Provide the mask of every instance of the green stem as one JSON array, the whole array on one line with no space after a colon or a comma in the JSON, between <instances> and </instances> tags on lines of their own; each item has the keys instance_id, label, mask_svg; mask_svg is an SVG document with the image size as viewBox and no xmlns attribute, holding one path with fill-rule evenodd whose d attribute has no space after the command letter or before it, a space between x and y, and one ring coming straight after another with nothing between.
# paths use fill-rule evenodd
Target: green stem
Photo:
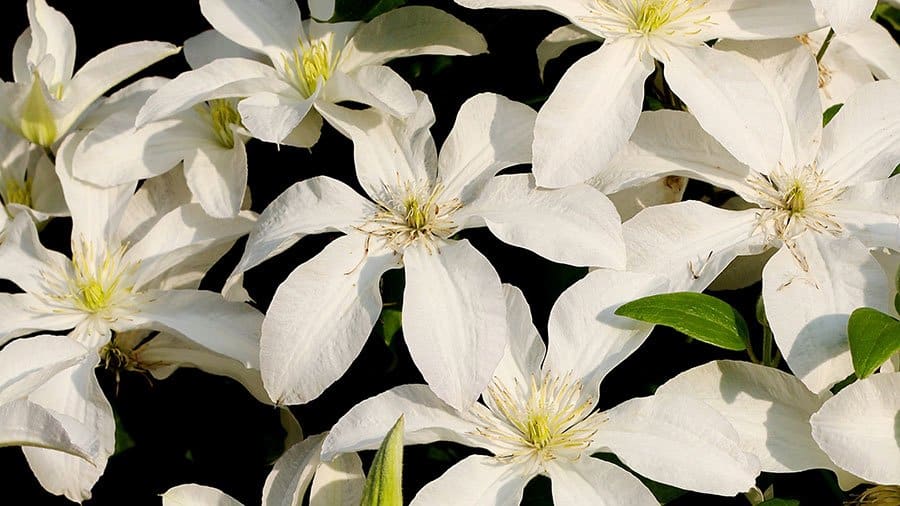
<instances>
[{"instance_id":1,"label":"green stem","mask_svg":"<svg viewBox=\"0 0 900 506\"><path fill-rule=\"evenodd\" d=\"M772 359L772 345L773 335L771 331L768 326L764 326L763 329L762 354L763 361L763 365L770 366Z\"/></svg>"},{"instance_id":2,"label":"green stem","mask_svg":"<svg viewBox=\"0 0 900 506\"><path fill-rule=\"evenodd\" d=\"M833 28L830 28L828 33L823 43L816 56L816 62L820 63L826 51L830 45L831 41L835 34Z\"/></svg>"}]
</instances>

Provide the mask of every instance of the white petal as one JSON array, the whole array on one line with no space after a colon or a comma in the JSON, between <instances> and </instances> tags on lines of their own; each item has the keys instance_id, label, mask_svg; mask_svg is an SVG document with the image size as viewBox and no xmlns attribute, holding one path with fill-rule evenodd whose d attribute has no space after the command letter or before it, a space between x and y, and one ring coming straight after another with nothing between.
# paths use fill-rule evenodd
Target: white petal
<instances>
[{"instance_id":1,"label":"white petal","mask_svg":"<svg viewBox=\"0 0 900 506\"><path fill-rule=\"evenodd\" d=\"M719 0L711 7L707 8L710 15L710 28L704 31L709 35L705 38L726 38L738 40L760 40L791 37L814 31L822 26L808 0L780 0L774 1L760 0Z\"/></svg>"},{"instance_id":2,"label":"white petal","mask_svg":"<svg viewBox=\"0 0 900 506\"><path fill-rule=\"evenodd\" d=\"M754 210L734 211L720 209L698 201L686 201L673 204L650 207L640 212L622 226L628 254L628 268L635 271L654 273L670 279L670 291L703 291L737 256L761 253L763 249L762 236L755 233L757 218Z\"/></svg>"},{"instance_id":3,"label":"white petal","mask_svg":"<svg viewBox=\"0 0 900 506\"><path fill-rule=\"evenodd\" d=\"M41 335L11 342L0 351L0 404L26 396L61 371L70 367L83 360L87 354L87 350L69 337L63 336Z\"/></svg>"},{"instance_id":4,"label":"white petal","mask_svg":"<svg viewBox=\"0 0 900 506\"><path fill-rule=\"evenodd\" d=\"M325 100L334 103L347 101L368 105L398 118L404 118L416 112L417 100L410 85L398 74L388 67L379 65L367 65L354 70L349 75L342 72L335 72L329 80L323 91Z\"/></svg>"},{"instance_id":5,"label":"white petal","mask_svg":"<svg viewBox=\"0 0 900 506\"><path fill-rule=\"evenodd\" d=\"M261 368L265 387L277 404L296 404L309 402L317 397L344 373L361 350L382 309L379 281L383 273L398 266L396 257L391 250L380 249L374 241L367 250L368 236L356 233L336 239L310 260L296 268L278 288L269 307L263 326L261 345Z\"/></svg>"},{"instance_id":6,"label":"white petal","mask_svg":"<svg viewBox=\"0 0 900 506\"><path fill-rule=\"evenodd\" d=\"M0 405L0 446L24 446L49 449L66 453L89 461L97 457L99 443L96 436L86 427L72 418L48 410L39 405L24 399L19 399Z\"/></svg>"},{"instance_id":7,"label":"white petal","mask_svg":"<svg viewBox=\"0 0 900 506\"><path fill-rule=\"evenodd\" d=\"M215 29L233 41L245 47L266 53L274 63L280 63L280 57L286 51L290 51L299 44L302 34L300 10L295 0L269 0L259 1L237 0L200 0L200 11Z\"/></svg>"},{"instance_id":8,"label":"white petal","mask_svg":"<svg viewBox=\"0 0 900 506\"><path fill-rule=\"evenodd\" d=\"M521 502L525 486L532 476L528 474L525 465L502 463L493 457L478 455L472 455L457 463L438 478L420 489L409 505L414 506L476 506L489 504L497 506L517 506Z\"/></svg>"},{"instance_id":9,"label":"white petal","mask_svg":"<svg viewBox=\"0 0 900 506\"><path fill-rule=\"evenodd\" d=\"M713 136L739 160L753 168L764 171L777 165L781 150L783 130L778 113L765 86L751 69L737 56L702 45L697 47L685 47L667 43L663 49L666 81L677 95L684 101L703 128Z\"/></svg>"},{"instance_id":10,"label":"white petal","mask_svg":"<svg viewBox=\"0 0 900 506\"><path fill-rule=\"evenodd\" d=\"M91 497L91 489L103 473L108 457L113 454L115 443L115 423L112 410L93 372L100 358L95 356L60 373L30 395L29 400L46 408L70 417L83 424L99 438L99 451L93 464L80 458L52 450L33 448L23 448L28 463L41 485L50 493L63 495L75 502L81 502Z\"/></svg>"},{"instance_id":11,"label":"white petal","mask_svg":"<svg viewBox=\"0 0 900 506\"><path fill-rule=\"evenodd\" d=\"M126 321L115 322L116 330L150 329L170 332L184 337L213 351L242 362L247 367L259 368L259 335L263 316L259 311L244 303L227 301L218 293L195 290L162 290L145 292L149 299L141 304L137 313L128 317Z\"/></svg>"},{"instance_id":12,"label":"white petal","mask_svg":"<svg viewBox=\"0 0 900 506\"><path fill-rule=\"evenodd\" d=\"M411 356L426 381L438 397L458 409L465 409L474 402L485 389L504 351L506 331L506 309L499 276L489 261L466 240L442 243L435 252L418 244L408 247L403 254L406 277L402 315L404 336Z\"/></svg>"},{"instance_id":13,"label":"white petal","mask_svg":"<svg viewBox=\"0 0 900 506\"><path fill-rule=\"evenodd\" d=\"M293 445L279 457L265 481L262 494L262 506L294 506L300 504L321 461L320 455L325 433L309 437Z\"/></svg>"},{"instance_id":14,"label":"white petal","mask_svg":"<svg viewBox=\"0 0 900 506\"><path fill-rule=\"evenodd\" d=\"M819 78L819 69L808 48L794 40L782 39L778 40L746 42L719 41L714 48L747 57L741 60L754 72L767 89L780 117L783 131L780 161L785 167L799 167L811 164L816 156L822 136L822 106L817 93Z\"/></svg>"},{"instance_id":15,"label":"white petal","mask_svg":"<svg viewBox=\"0 0 900 506\"><path fill-rule=\"evenodd\" d=\"M607 373L624 360L643 343L654 326L613 314L620 305L638 298L662 292L667 288L662 279L643 274L599 269L589 274L566 290L558 299L551 310L548 326L548 351L542 369L561 375L570 372L585 385L585 395L596 395L598 386Z\"/></svg>"},{"instance_id":16,"label":"white petal","mask_svg":"<svg viewBox=\"0 0 900 506\"><path fill-rule=\"evenodd\" d=\"M487 52L487 44L482 35L476 30L450 14L436 8L425 6L408 6L392 10L378 16L371 21L362 25L352 36L343 50L339 66L346 71L365 65L380 65L396 58L426 54L431 55L475 55Z\"/></svg>"},{"instance_id":17,"label":"white petal","mask_svg":"<svg viewBox=\"0 0 900 506\"><path fill-rule=\"evenodd\" d=\"M355 453L340 455L330 462L324 462L318 467L311 486L310 499L310 506L357 506L361 504L366 479L359 456Z\"/></svg>"},{"instance_id":18,"label":"white petal","mask_svg":"<svg viewBox=\"0 0 900 506\"><path fill-rule=\"evenodd\" d=\"M24 213L17 216L6 228L6 234L3 241L0 245L0 278L11 281L27 292L34 295L45 295L46 289L44 272L66 272L71 268L70 260L62 254L45 248L39 241L37 231L31 218Z\"/></svg>"},{"instance_id":19,"label":"white petal","mask_svg":"<svg viewBox=\"0 0 900 506\"><path fill-rule=\"evenodd\" d=\"M32 44L31 28L27 27L16 40L13 47L12 60L13 82L18 83L24 83L28 81L32 75L28 65L27 54Z\"/></svg>"},{"instance_id":20,"label":"white petal","mask_svg":"<svg viewBox=\"0 0 900 506\"><path fill-rule=\"evenodd\" d=\"M55 63L52 75L41 76L51 85L61 83L71 78L74 66L76 45L74 30L68 19L60 12L48 5L45 0L32 0L26 3L31 33L32 43L28 53L28 61L37 66L45 55L49 55Z\"/></svg>"},{"instance_id":21,"label":"white petal","mask_svg":"<svg viewBox=\"0 0 900 506\"><path fill-rule=\"evenodd\" d=\"M248 129L253 136L266 142L279 143L289 135L302 121L313 106L316 96L304 99L290 95L288 96L270 92L260 92L253 95L239 102L238 109L241 115L243 125Z\"/></svg>"},{"instance_id":22,"label":"white petal","mask_svg":"<svg viewBox=\"0 0 900 506\"><path fill-rule=\"evenodd\" d=\"M580 28L577 25L569 24L556 29L547 36L538 46L536 51L538 60L539 71L542 81L544 77L544 71L548 62L562 55L565 51L571 47L584 43L598 40L598 37Z\"/></svg>"},{"instance_id":23,"label":"white petal","mask_svg":"<svg viewBox=\"0 0 900 506\"><path fill-rule=\"evenodd\" d=\"M821 11L828 20L835 32L840 33L850 33L856 30L868 21L875 7L877 0L811 0L813 5L817 10Z\"/></svg>"},{"instance_id":24,"label":"white petal","mask_svg":"<svg viewBox=\"0 0 900 506\"><path fill-rule=\"evenodd\" d=\"M492 93L482 93L469 99L461 106L454 125L442 147L439 157L438 171L447 197L459 197L462 202L467 203L478 196L486 182L504 168L531 162L534 123L536 118L536 112L528 106Z\"/></svg>"},{"instance_id":25,"label":"white petal","mask_svg":"<svg viewBox=\"0 0 900 506\"><path fill-rule=\"evenodd\" d=\"M607 195L624 222L632 218L638 213L645 208L657 205L669 204L681 201L687 186L687 178L680 176L668 176ZM598 187L590 181L593 187Z\"/></svg>"},{"instance_id":26,"label":"white petal","mask_svg":"<svg viewBox=\"0 0 900 506\"><path fill-rule=\"evenodd\" d=\"M554 506L581 506L589 504L597 506L631 505L638 506L655 506L659 503L647 487L632 474L613 464L585 456L579 460L572 462L561 460L548 466L552 487Z\"/></svg>"},{"instance_id":27,"label":"white petal","mask_svg":"<svg viewBox=\"0 0 900 506\"><path fill-rule=\"evenodd\" d=\"M312 17L319 20L328 20L333 16L335 7L335 0L308 0L309 7Z\"/></svg>"},{"instance_id":28,"label":"white petal","mask_svg":"<svg viewBox=\"0 0 900 506\"><path fill-rule=\"evenodd\" d=\"M101 53L91 59L80 68L66 88L63 101L71 103L71 112L62 120L60 130L64 131L98 98L115 85L156 62L179 52L180 48L168 43L149 41L141 41L116 46Z\"/></svg>"},{"instance_id":29,"label":"white petal","mask_svg":"<svg viewBox=\"0 0 900 506\"><path fill-rule=\"evenodd\" d=\"M763 294L767 317L779 348L792 371L814 392L823 391L853 372L847 338L847 323L850 313L857 308L867 306L889 312L891 287L881 267L862 244L851 238L839 238L808 232L796 239L795 251L802 256L803 266L787 247L782 247L767 264L763 273Z\"/></svg>"},{"instance_id":30,"label":"white petal","mask_svg":"<svg viewBox=\"0 0 900 506\"><path fill-rule=\"evenodd\" d=\"M248 177L247 156L244 144L235 133L234 146L230 149L212 143L198 148L184 159L184 172L187 183L205 211L214 218L227 218L234 217L240 212Z\"/></svg>"},{"instance_id":31,"label":"white petal","mask_svg":"<svg viewBox=\"0 0 900 506\"><path fill-rule=\"evenodd\" d=\"M591 13L586 3L580 0L455 0L457 4L473 9L494 8L503 9L546 10L557 13L568 18L573 21L577 18Z\"/></svg>"},{"instance_id":32,"label":"white petal","mask_svg":"<svg viewBox=\"0 0 900 506\"><path fill-rule=\"evenodd\" d=\"M326 461L341 453L378 448L385 436L400 416L404 417L405 431L403 437L405 445L424 444L436 441L451 441L470 446L480 446L479 439L472 435L477 427L473 422L465 418L457 411L435 396L426 385L402 385L365 400L352 407L334 426L323 444L322 457Z\"/></svg>"},{"instance_id":33,"label":"white petal","mask_svg":"<svg viewBox=\"0 0 900 506\"><path fill-rule=\"evenodd\" d=\"M869 19L856 30L850 33L841 34L839 40L854 49L857 54L869 65L873 74L880 79L900 79L900 47L894 40L890 32L876 21Z\"/></svg>"},{"instance_id":34,"label":"white petal","mask_svg":"<svg viewBox=\"0 0 900 506\"><path fill-rule=\"evenodd\" d=\"M194 106L201 102L219 98L244 97L265 91L276 92L290 89L289 85L282 82L273 68L260 62L241 58L222 58L214 61L200 68L183 73L166 84L150 97L140 111L136 119L135 126L140 127Z\"/></svg>"},{"instance_id":35,"label":"white petal","mask_svg":"<svg viewBox=\"0 0 900 506\"><path fill-rule=\"evenodd\" d=\"M534 156L534 174L540 186L560 187L583 182L605 168L618 150L623 146L634 129L639 116L644 92L644 82L653 70L653 60L649 55L641 53L633 39L608 41L598 50L576 62L563 76L556 88L538 114L535 129Z\"/></svg>"},{"instance_id":36,"label":"white petal","mask_svg":"<svg viewBox=\"0 0 900 506\"><path fill-rule=\"evenodd\" d=\"M900 157L900 124L897 120L900 115L900 82L888 80L869 84L859 89L825 128L817 166L827 178L847 185L887 178L895 168Z\"/></svg>"},{"instance_id":37,"label":"white petal","mask_svg":"<svg viewBox=\"0 0 900 506\"><path fill-rule=\"evenodd\" d=\"M240 502L227 494L217 489L211 487L194 484L183 484L171 488L161 495L162 503L163 506L243 506Z\"/></svg>"},{"instance_id":38,"label":"white petal","mask_svg":"<svg viewBox=\"0 0 900 506\"><path fill-rule=\"evenodd\" d=\"M181 206L191 202L192 196L184 178L182 167L177 167L161 175L144 181L139 189L129 201L124 213L119 229L120 234L125 237L125 241L131 244L135 243L147 233L156 223L170 212Z\"/></svg>"},{"instance_id":39,"label":"white petal","mask_svg":"<svg viewBox=\"0 0 900 506\"><path fill-rule=\"evenodd\" d=\"M888 179L859 184L848 188L841 196L839 201L835 203L834 215L836 220L852 235L869 248L888 247L900 252L900 178L892 177Z\"/></svg>"},{"instance_id":40,"label":"white petal","mask_svg":"<svg viewBox=\"0 0 900 506\"><path fill-rule=\"evenodd\" d=\"M900 410L900 372L875 375L847 386L825 404L810 420L813 436L822 448L837 464L867 480L883 484L900 485L900 450L898 446L897 417Z\"/></svg>"},{"instance_id":41,"label":"white petal","mask_svg":"<svg viewBox=\"0 0 900 506\"><path fill-rule=\"evenodd\" d=\"M629 400L604 413L609 419L598 428L594 445L613 451L629 468L648 478L681 488L705 493L728 496L747 491L753 486L760 469L759 459L741 449L739 435L727 420L706 404L684 396L659 394L655 396Z\"/></svg>"},{"instance_id":42,"label":"white petal","mask_svg":"<svg viewBox=\"0 0 900 506\"><path fill-rule=\"evenodd\" d=\"M558 189L536 188L533 176L529 174L495 176L484 185L475 201L461 209L457 215L462 225L484 224L499 238L505 242L528 249L553 261L572 265L625 268L625 250L618 213L605 195L589 185L580 184Z\"/></svg>"},{"instance_id":43,"label":"white petal","mask_svg":"<svg viewBox=\"0 0 900 506\"><path fill-rule=\"evenodd\" d=\"M504 355L494 372L494 378L499 379L506 387L511 388L515 385L528 385L532 375L539 377L541 364L546 353L546 347L532 321L531 310L521 291L512 285L504 284L503 287L507 311L507 340ZM485 400L490 402L490 396L486 396Z\"/></svg>"},{"instance_id":44,"label":"white petal","mask_svg":"<svg viewBox=\"0 0 900 506\"><path fill-rule=\"evenodd\" d=\"M285 250L306 235L332 231L351 232L352 225L375 213L377 208L345 184L332 178L319 176L296 183L276 198L261 214L248 239L242 258L232 273L231 278L238 275Z\"/></svg>"},{"instance_id":45,"label":"white petal","mask_svg":"<svg viewBox=\"0 0 900 506\"><path fill-rule=\"evenodd\" d=\"M316 144L320 136L323 123L323 118L315 108L307 113L304 119L280 142L285 145L302 148L309 148Z\"/></svg>"},{"instance_id":46,"label":"white petal","mask_svg":"<svg viewBox=\"0 0 900 506\"><path fill-rule=\"evenodd\" d=\"M793 472L816 468L838 469L818 447L811 435L809 417L821 407L823 399L811 392L795 377L771 367L736 361L715 361L686 371L668 381L657 390L657 394L677 394L703 401L725 417L740 435L742 449L760 458L763 471L780 473Z\"/></svg>"},{"instance_id":47,"label":"white petal","mask_svg":"<svg viewBox=\"0 0 900 506\"><path fill-rule=\"evenodd\" d=\"M259 61L266 64L267 58L259 53L239 45L213 29L209 29L185 40L183 50L185 58L192 69L197 69L218 59L227 58L240 58Z\"/></svg>"}]
</instances>

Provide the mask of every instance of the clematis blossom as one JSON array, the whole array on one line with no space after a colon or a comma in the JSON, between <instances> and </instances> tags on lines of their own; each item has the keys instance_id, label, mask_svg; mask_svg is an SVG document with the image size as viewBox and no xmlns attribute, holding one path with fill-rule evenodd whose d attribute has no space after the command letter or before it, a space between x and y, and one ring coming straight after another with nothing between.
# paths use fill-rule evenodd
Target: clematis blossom
<instances>
[{"instance_id":1,"label":"clematis blossom","mask_svg":"<svg viewBox=\"0 0 900 506\"><path fill-rule=\"evenodd\" d=\"M322 123L321 109L324 105L350 101L372 106L398 117L406 117L416 112L416 100L410 87L397 73L383 64L395 58L422 54L471 55L486 52L486 43L479 33L449 14L431 7L419 6L402 7L383 14L367 23L324 23L313 19L301 21L299 5L293 0L270 0L263 2L244 0L200 0L201 11L214 28L186 42L186 55L195 70L184 73L160 89L141 110L135 126L142 127L204 102L220 99L238 99L237 108L243 124L252 136L264 141L308 148L317 142ZM310 9L326 18L330 17L334 2L311 0Z\"/></svg>"},{"instance_id":2,"label":"clematis blossom","mask_svg":"<svg viewBox=\"0 0 900 506\"><path fill-rule=\"evenodd\" d=\"M495 176L502 168L530 162L534 110L495 94L480 94L464 103L439 156L429 130L435 117L425 94L418 93L418 112L405 122L374 110L352 111L338 107L325 109L331 120L353 139L358 179L371 200L363 198L343 183L321 176L295 184L265 208L232 275L231 287L237 286L243 272L289 247L306 234L337 231L347 234L330 243L321 253L295 269L276 291L262 328L261 363L264 383L272 398L280 403L304 403L312 400L342 375L359 352L382 311L379 280L387 270L404 267L406 280L403 304L403 331L411 356L436 394L452 405L462 407L477 399L503 352L504 308L499 277L490 262L466 240L452 237L463 229L486 226L502 241L531 250L551 260L574 265L621 267L624 263L619 218L606 196L586 184L556 191L537 189L530 174Z\"/></svg>"},{"instance_id":3,"label":"clematis blossom","mask_svg":"<svg viewBox=\"0 0 900 506\"><path fill-rule=\"evenodd\" d=\"M244 367L258 367L258 337L263 314L245 304L226 301L220 294L182 287L198 280L197 269L226 247L249 230L253 220L249 214L225 221L208 217L197 204L184 204L164 213L156 214L164 199L134 194L135 183L104 189L75 180L71 174L71 162L76 144L84 137L83 132L68 137L59 148L56 168L73 220L71 259L41 246L32 219L20 214L8 228L6 239L0 246L0 277L18 285L25 293L0 294L0 343L37 330L69 331L68 337L90 350L87 359L60 372L28 397L31 401L75 419L97 433L101 445L94 463L46 449L25 448L26 459L44 488L78 502L87 499L113 451L115 426L112 411L92 371L100 362L121 359L114 333L136 330L153 330L173 334L241 362Z\"/></svg>"},{"instance_id":4,"label":"clematis blossom","mask_svg":"<svg viewBox=\"0 0 900 506\"><path fill-rule=\"evenodd\" d=\"M492 455L475 455L465 458L418 492L411 505L444 505L519 504L526 484L538 474L551 477L554 504L609 504L658 505L656 498L635 476L613 464L591 457L596 452L612 452L639 475L684 489L729 496L750 489L759 470L758 459L738 448L739 436L721 415L701 402L684 396L666 394L628 400L608 410L598 411L597 391L603 378L642 344L653 326L615 316L615 308L629 300L665 290L665 281L652 276L601 269L593 272L564 292L552 308L548 325L549 343L546 348L531 320L529 306L519 290L506 284L504 288L508 319L505 354L480 402L464 410L454 409L436 397L425 385L403 385L361 402L337 422L324 442L322 458L326 461L338 453L377 448L383 434L402 413L405 420L404 442L413 445L445 440L488 450Z\"/></svg>"},{"instance_id":5,"label":"clematis blossom","mask_svg":"<svg viewBox=\"0 0 900 506\"><path fill-rule=\"evenodd\" d=\"M55 148L55 144L74 128L91 105L109 89L137 72L162 59L177 53L180 49L172 44L152 41L134 42L117 46L101 53L90 60L73 75L76 48L73 27L63 14L49 6L45 0L28 0L26 5L30 27L17 39L13 52L13 82L0 82L0 122L29 141L48 149Z\"/></svg>"},{"instance_id":6,"label":"clematis blossom","mask_svg":"<svg viewBox=\"0 0 900 506\"><path fill-rule=\"evenodd\" d=\"M611 192L663 174L677 174L701 179L736 193L750 204L744 210L727 210L692 201L647 208L624 224L630 269L663 274L672 280L672 291L702 291L737 257L775 251L763 269L763 296L767 316L777 344L792 371L814 392L821 392L852 373L846 330L849 313L862 305L891 312L892 282L869 250L877 247L900 248L900 179L889 177L900 158L900 108L900 83L888 79L862 86L824 130L817 88L818 73L814 59L797 42L783 39L740 49L757 62L756 71L767 81L782 115L780 123L787 133L778 163L761 167L716 143L687 113L664 111L645 113L631 141L604 174L604 191Z\"/></svg>"},{"instance_id":7,"label":"clematis blossom","mask_svg":"<svg viewBox=\"0 0 900 506\"><path fill-rule=\"evenodd\" d=\"M877 374L855 382L834 395L829 392L812 393L795 377L773 368L744 362L716 361L683 372L660 387L657 392L689 396L703 401L727 418L740 434L742 448L758 456L765 472L785 473L817 468L834 470L842 489L848 490L865 481L887 485L900 485L900 442L895 430L895 421L900 411L900 373L894 372Z\"/></svg>"},{"instance_id":8,"label":"clematis blossom","mask_svg":"<svg viewBox=\"0 0 900 506\"><path fill-rule=\"evenodd\" d=\"M644 98L644 81L654 71L654 60L662 63L666 82L697 118L701 126L724 145L763 167L775 164L781 140L781 128L770 129L778 113L767 100L765 86L752 71L733 56L706 46L705 41L718 38L754 40L797 36L821 27L809 0L754 0L743 2L695 0L456 0L458 4L472 8L546 9L566 17L574 25L550 34L556 44L544 47L550 54L577 43L602 39L602 46L570 67L539 112L535 128L534 171L539 186L560 187L587 180L606 167L634 130Z\"/></svg>"}]
</instances>

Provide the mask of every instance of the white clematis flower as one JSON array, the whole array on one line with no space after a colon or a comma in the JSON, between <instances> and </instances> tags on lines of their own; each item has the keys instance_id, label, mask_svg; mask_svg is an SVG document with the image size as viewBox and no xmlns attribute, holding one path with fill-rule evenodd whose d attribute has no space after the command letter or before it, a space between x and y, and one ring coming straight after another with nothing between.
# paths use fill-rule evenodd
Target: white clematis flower
<instances>
[{"instance_id":1,"label":"white clematis flower","mask_svg":"<svg viewBox=\"0 0 900 506\"><path fill-rule=\"evenodd\" d=\"M777 114L766 98L765 87L752 71L731 55L708 47L704 41L719 38L753 40L796 36L820 28L809 0L753 0L744 2L692 0L455 0L461 5L473 8L495 7L500 8L544 9L564 15L576 28L565 28L550 35L558 44L543 47L549 57L558 49L589 40L604 39L601 48L575 63L565 74L539 113L535 129L534 154L534 172L539 186L560 187L587 180L605 167L634 131L643 103L645 79L654 71L654 59L663 63L666 82L690 109L701 125L724 145L760 165L774 165L781 140L780 128L769 129Z\"/></svg>"},{"instance_id":2,"label":"white clematis flower","mask_svg":"<svg viewBox=\"0 0 900 506\"><path fill-rule=\"evenodd\" d=\"M597 452L612 452L631 469L651 479L686 489L727 496L750 490L759 471L758 459L738 448L739 436L727 421L703 403L684 396L664 395L632 399L606 411L596 411L598 386L609 371L624 360L642 344L653 326L613 315L618 305L665 289L665 282L653 276L597 269L563 293L550 312L548 350L532 324L529 307L519 289L505 285L508 321L505 354L494 374L493 383L482 393L484 404L477 403L465 410L454 409L437 398L425 385L402 385L358 404L336 423L323 445L324 461L339 453L376 448L395 418L404 415L406 430L404 441L412 445L447 440L490 451L492 456L476 455L465 458L418 492L411 505L445 505L519 504L526 483L538 474L550 476L555 505L606 504L658 505L653 495L635 476L612 464L590 457Z\"/></svg>"},{"instance_id":3,"label":"white clematis flower","mask_svg":"<svg viewBox=\"0 0 900 506\"><path fill-rule=\"evenodd\" d=\"M201 11L217 32L208 32L188 41L186 51L189 61L199 69L183 74L165 86L147 102L137 119L137 127L143 126L194 106L199 103L216 99L239 98L238 109L244 125L253 136L264 141L303 147L312 146L318 140L322 119L318 112L323 105L349 101L366 104L398 117L406 117L416 112L416 101L411 88L398 74L382 64L396 58L421 54L470 55L486 52L486 43L479 33L454 17L434 8L421 6L405 7L390 11L366 23L322 23L313 19L301 22L299 7L294 0L267 0L259 3L246 0L200 0ZM311 0L310 5L313 12L330 10L323 0Z\"/></svg>"},{"instance_id":4,"label":"white clematis flower","mask_svg":"<svg viewBox=\"0 0 900 506\"><path fill-rule=\"evenodd\" d=\"M851 33L861 27L868 21L877 3L877 0L811 0L812 5L826 18L835 32L840 34L847 33Z\"/></svg>"},{"instance_id":5,"label":"white clematis flower","mask_svg":"<svg viewBox=\"0 0 900 506\"><path fill-rule=\"evenodd\" d=\"M88 427L71 417L44 407L29 399L29 395L58 373L86 359L88 350L65 336L42 335L13 342L0 351L0 446L27 446L57 450L91 461L99 458L100 444L97 436Z\"/></svg>"},{"instance_id":6,"label":"white clematis flower","mask_svg":"<svg viewBox=\"0 0 900 506\"><path fill-rule=\"evenodd\" d=\"M703 401L727 418L740 434L742 448L760 457L763 471L778 473L796 472L815 468L830 469L836 473L842 489L849 490L864 481L887 485L900 485L900 441L895 430L895 421L900 409L900 373L877 374L849 385L833 396L827 391L817 395L811 392L795 377L772 368L745 362L719 361L708 363L684 372L667 382L658 389L658 393L684 395Z\"/></svg>"},{"instance_id":7,"label":"white clematis flower","mask_svg":"<svg viewBox=\"0 0 900 506\"><path fill-rule=\"evenodd\" d=\"M105 51L91 59L73 75L75 56L75 38L72 26L64 15L47 5L46 0L27 0L27 10L30 27L19 37L13 51L13 65L14 83L0 82L0 122L30 141L45 148L50 148L72 130L85 112L104 92L135 73L164 58L177 53L181 49L169 43L146 41L124 44Z\"/></svg>"},{"instance_id":8,"label":"white clematis flower","mask_svg":"<svg viewBox=\"0 0 900 506\"><path fill-rule=\"evenodd\" d=\"M575 265L620 267L625 263L618 216L606 196L585 184L558 191L539 190L529 174L494 176L504 168L530 162L534 110L495 94L476 95L464 104L438 158L429 129L435 117L425 94L419 94L419 109L406 123L374 110L352 111L337 107L325 109L330 118L354 140L357 175L371 202L336 180L321 176L297 183L268 206L252 232L242 258L231 277L235 286L241 273L289 247L306 234L337 231L347 234L328 245L320 254L300 266L279 286L264 321L261 354L262 376L271 397L280 403L304 403L312 400L342 375L358 354L382 310L379 280L385 271L405 266L406 280L403 307L404 337L414 361L432 388L451 405L463 407L474 401L483 389L502 354L503 305L500 281L491 263L466 240L453 240L452 235L467 228L486 226L501 240L533 251L551 260Z\"/></svg>"},{"instance_id":9,"label":"white clematis flower","mask_svg":"<svg viewBox=\"0 0 900 506\"><path fill-rule=\"evenodd\" d=\"M624 224L630 270L659 273L672 279L672 291L703 290L738 256L761 254L768 248L778 248L763 270L763 294L769 322L779 347L792 370L812 391L821 392L853 372L846 334L846 321L853 310L864 305L890 312L892 284L868 249L878 247L900 248L900 179L888 177L900 159L900 83L888 79L861 87L823 132L815 60L793 40L758 43L753 51L758 61L756 70L773 90L787 135L777 164L760 167L717 144L687 113L664 111L644 114L632 140L602 176L605 180L604 191L610 192L667 173L695 177L735 192L755 207L738 211L724 210L694 201L648 208Z\"/></svg>"},{"instance_id":10,"label":"white clematis flower","mask_svg":"<svg viewBox=\"0 0 900 506\"><path fill-rule=\"evenodd\" d=\"M128 103L119 105L119 110L98 124L77 147L73 162L73 173L80 179L105 187L109 187L156 176L172 169L182 162L187 184L205 211L213 217L226 218L236 216L240 211L247 184L247 156L245 146L249 133L243 128L235 99L214 99L136 129L133 125L138 110L151 95L169 81L161 78L144 79L114 96L110 100Z\"/></svg>"},{"instance_id":11,"label":"white clematis flower","mask_svg":"<svg viewBox=\"0 0 900 506\"><path fill-rule=\"evenodd\" d=\"M115 426L112 411L92 371L101 360L117 356L114 332L145 329L168 332L241 362L246 367L258 367L258 337L263 314L245 304L227 301L219 294L184 287L198 281L197 266L211 265L235 239L249 230L253 220L245 216L221 221L207 216L197 204L180 205L168 212L156 213L166 208L165 196L154 197L141 192L134 194L135 184L103 189L75 180L70 173L74 148L84 135L80 133L68 137L59 148L57 170L73 218L72 259L42 247L32 220L20 214L9 227L5 241L0 245L0 277L16 283L26 293L0 294L0 343L37 330L71 330L68 337L91 350L88 359L61 372L30 395L29 400L76 419L100 435L99 457L93 463L45 449L25 449L27 461L46 490L80 502L90 497L90 489L99 478L114 447Z\"/></svg>"}]
</instances>

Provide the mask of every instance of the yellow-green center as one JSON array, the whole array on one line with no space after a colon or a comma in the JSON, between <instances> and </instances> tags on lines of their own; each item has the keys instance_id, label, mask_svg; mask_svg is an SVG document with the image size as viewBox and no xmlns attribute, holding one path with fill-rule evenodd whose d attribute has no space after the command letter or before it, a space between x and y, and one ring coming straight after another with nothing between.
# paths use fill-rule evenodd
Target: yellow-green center
<instances>
[{"instance_id":1,"label":"yellow-green center","mask_svg":"<svg viewBox=\"0 0 900 506\"><path fill-rule=\"evenodd\" d=\"M31 181L20 182L14 179L10 178L5 181L5 200L6 205L17 204L27 207L31 207L32 203L31 192Z\"/></svg>"},{"instance_id":2,"label":"yellow-green center","mask_svg":"<svg viewBox=\"0 0 900 506\"><path fill-rule=\"evenodd\" d=\"M635 19L635 23L637 30L645 33L652 33L668 23L680 2L679 0L650 0L643 3L639 8Z\"/></svg>"},{"instance_id":3,"label":"yellow-green center","mask_svg":"<svg viewBox=\"0 0 900 506\"><path fill-rule=\"evenodd\" d=\"M800 182L795 182L786 193L784 199L784 208L794 214L801 213L805 208L804 188Z\"/></svg>"},{"instance_id":4,"label":"yellow-green center","mask_svg":"<svg viewBox=\"0 0 900 506\"><path fill-rule=\"evenodd\" d=\"M34 143L44 147L49 147L55 142L57 135L56 121L42 90L40 76L35 72L33 76L33 82L24 102L22 109L19 127L23 137ZM61 95L61 87L58 91Z\"/></svg>"},{"instance_id":5,"label":"yellow-green center","mask_svg":"<svg viewBox=\"0 0 900 506\"><path fill-rule=\"evenodd\" d=\"M283 55L283 71L293 85L304 97L308 98L314 94L318 86L319 81L327 81L331 76L336 64L337 56L333 57L329 38L310 43L300 41L299 46L289 55Z\"/></svg>"},{"instance_id":6,"label":"yellow-green center","mask_svg":"<svg viewBox=\"0 0 900 506\"><path fill-rule=\"evenodd\" d=\"M226 99L217 99L209 101L209 111L213 130L216 137L220 144L225 147L230 149L234 147L234 134L231 125L241 125L241 116L232 103L232 102Z\"/></svg>"}]
</instances>

